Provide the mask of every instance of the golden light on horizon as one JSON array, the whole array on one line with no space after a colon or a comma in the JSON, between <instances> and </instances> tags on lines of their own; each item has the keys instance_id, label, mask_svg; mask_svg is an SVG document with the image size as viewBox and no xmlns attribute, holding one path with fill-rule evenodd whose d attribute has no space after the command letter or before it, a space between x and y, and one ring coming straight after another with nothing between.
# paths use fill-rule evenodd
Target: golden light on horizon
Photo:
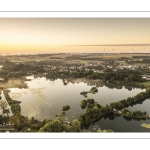
<instances>
[{"instance_id":1,"label":"golden light on horizon","mask_svg":"<svg viewBox=\"0 0 150 150\"><path fill-rule=\"evenodd\" d=\"M120 51L130 51L132 47L124 47L110 46L106 48L105 46L79 46L80 45L89 45L126 44L150 44L150 18L0 18L0 53L27 53L32 52L30 53L64 52L103 52L104 47L107 51L111 51L114 49L119 52ZM141 47L136 49L141 50ZM78 46L72 46L77 44Z\"/></svg>"}]
</instances>

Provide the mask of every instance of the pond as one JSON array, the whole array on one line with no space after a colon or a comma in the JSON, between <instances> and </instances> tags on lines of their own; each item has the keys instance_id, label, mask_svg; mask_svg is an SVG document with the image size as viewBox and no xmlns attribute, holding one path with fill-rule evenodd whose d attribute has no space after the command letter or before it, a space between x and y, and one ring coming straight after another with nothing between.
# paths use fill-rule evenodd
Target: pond
<instances>
[{"instance_id":1,"label":"pond","mask_svg":"<svg viewBox=\"0 0 150 150\"><path fill-rule=\"evenodd\" d=\"M99 129L97 128L104 129L110 129L114 131L115 132L150 132L150 129L149 128L145 128L141 126L141 124L146 123L146 124L150 124L150 119L146 120L133 120L133 119L131 120L127 118L121 117L123 116L119 116L112 114L110 114L95 122L90 124L91 125L84 127L87 129L92 132L95 132L94 128Z\"/></svg>"},{"instance_id":2,"label":"pond","mask_svg":"<svg viewBox=\"0 0 150 150\"><path fill-rule=\"evenodd\" d=\"M26 78L31 80L26 82L29 88L25 89L13 88L8 89L11 90L10 95L13 99L21 101L21 114L30 118L33 116L37 119L41 120L48 119L55 119L56 115L62 113L62 107L65 105L70 105L70 109L67 111L64 119L71 121L74 119L79 118L80 114L84 114L85 110L81 109L80 104L81 100L85 99L84 96L80 95L80 92L85 91L89 91L93 85L94 81L86 80L84 78L84 82L80 81L74 82L69 82L66 86L60 78L54 81L48 80L44 77L38 78L34 78L33 76L29 76ZM135 88L130 91L124 88L120 89L114 89L116 88L111 89L105 86L101 86L103 87L98 87L98 93L94 94L89 93L87 94L88 98L92 98L100 104L100 105L104 106L109 103L121 100L131 96L135 96L138 92L145 91L145 89L141 89Z\"/></svg>"},{"instance_id":3,"label":"pond","mask_svg":"<svg viewBox=\"0 0 150 150\"><path fill-rule=\"evenodd\" d=\"M132 106L128 107L128 110L132 111L132 112L136 110L145 111L150 115L150 108L149 110L150 106L150 99L147 99L139 104L137 104L131 107Z\"/></svg>"}]
</instances>

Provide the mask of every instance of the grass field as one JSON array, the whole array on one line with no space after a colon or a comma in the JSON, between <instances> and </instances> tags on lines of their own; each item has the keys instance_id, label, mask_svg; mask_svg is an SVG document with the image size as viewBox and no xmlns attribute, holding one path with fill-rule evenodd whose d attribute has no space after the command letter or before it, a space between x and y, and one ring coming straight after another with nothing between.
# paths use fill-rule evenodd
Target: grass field
<instances>
[{"instance_id":1,"label":"grass field","mask_svg":"<svg viewBox=\"0 0 150 150\"><path fill-rule=\"evenodd\" d=\"M146 82L141 83L146 87L150 86L150 81L146 81Z\"/></svg>"},{"instance_id":2,"label":"grass field","mask_svg":"<svg viewBox=\"0 0 150 150\"><path fill-rule=\"evenodd\" d=\"M150 56L150 54L132 54L132 56L129 52L128 54L117 53L111 54L113 53L105 53L105 55L102 53L71 53L66 53L62 54L57 54L41 56L39 55L25 55L21 56L15 55L11 55L1 56L1 60L9 60L13 62L28 62L45 61L52 61L56 60L68 62L73 62L78 60L79 61L82 63L90 62L93 61L91 62L97 61L93 58L99 58L105 61L108 60L112 59L117 61L121 61L118 59L123 58L128 58L130 60L139 60L141 59L133 58L131 57L134 56ZM83 60L83 58L87 59L88 60ZM90 60L92 57L93 59L94 60ZM56 58L58 59L55 59ZM89 61L88 59L89 58Z\"/></svg>"}]
</instances>

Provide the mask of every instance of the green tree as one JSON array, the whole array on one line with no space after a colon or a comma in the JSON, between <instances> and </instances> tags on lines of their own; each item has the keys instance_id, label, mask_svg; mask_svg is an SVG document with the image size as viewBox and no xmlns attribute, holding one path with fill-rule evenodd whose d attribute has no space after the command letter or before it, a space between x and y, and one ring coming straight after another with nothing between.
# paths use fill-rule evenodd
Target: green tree
<instances>
[{"instance_id":1,"label":"green tree","mask_svg":"<svg viewBox=\"0 0 150 150\"><path fill-rule=\"evenodd\" d=\"M15 124L14 125L17 129L20 125L20 119L18 115L13 115L15 116L11 116L9 120L11 124Z\"/></svg>"},{"instance_id":2,"label":"green tree","mask_svg":"<svg viewBox=\"0 0 150 150\"><path fill-rule=\"evenodd\" d=\"M147 112L145 111L142 113L145 115L147 115Z\"/></svg>"},{"instance_id":3,"label":"green tree","mask_svg":"<svg viewBox=\"0 0 150 150\"><path fill-rule=\"evenodd\" d=\"M30 120L30 123L35 123L35 118L32 116Z\"/></svg>"},{"instance_id":4,"label":"green tree","mask_svg":"<svg viewBox=\"0 0 150 150\"><path fill-rule=\"evenodd\" d=\"M87 105L87 101L86 100L82 100L80 103L81 108L84 109L85 109Z\"/></svg>"},{"instance_id":5,"label":"green tree","mask_svg":"<svg viewBox=\"0 0 150 150\"><path fill-rule=\"evenodd\" d=\"M78 120L74 119L71 123L72 127L72 131L75 132L79 132L81 129L81 122Z\"/></svg>"},{"instance_id":6,"label":"green tree","mask_svg":"<svg viewBox=\"0 0 150 150\"><path fill-rule=\"evenodd\" d=\"M65 106L64 105L62 110L65 111L69 110L70 108L70 106L68 105Z\"/></svg>"},{"instance_id":7,"label":"green tree","mask_svg":"<svg viewBox=\"0 0 150 150\"><path fill-rule=\"evenodd\" d=\"M63 121L59 119L56 119L52 121L47 123L41 128L40 129L39 131L42 132L60 132L67 131L67 128L65 124L63 124Z\"/></svg>"},{"instance_id":8,"label":"green tree","mask_svg":"<svg viewBox=\"0 0 150 150\"><path fill-rule=\"evenodd\" d=\"M129 81L128 77L126 77L124 78L125 82L129 82Z\"/></svg>"},{"instance_id":9,"label":"green tree","mask_svg":"<svg viewBox=\"0 0 150 150\"><path fill-rule=\"evenodd\" d=\"M128 75L128 79L131 83L133 80L133 75L131 74L132 75Z\"/></svg>"},{"instance_id":10,"label":"green tree","mask_svg":"<svg viewBox=\"0 0 150 150\"><path fill-rule=\"evenodd\" d=\"M3 112L5 108L7 108L8 105L6 101L4 100L0 100L0 107L2 110Z\"/></svg>"},{"instance_id":11,"label":"green tree","mask_svg":"<svg viewBox=\"0 0 150 150\"><path fill-rule=\"evenodd\" d=\"M130 112L126 112L126 116L128 117L132 117L132 113Z\"/></svg>"},{"instance_id":12,"label":"green tree","mask_svg":"<svg viewBox=\"0 0 150 150\"><path fill-rule=\"evenodd\" d=\"M102 113L105 114L107 113L107 108L103 106L101 108Z\"/></svg>"},{"instance_id":13,"label":"green tree","mask_svg":"<svg viewBox=\"0 0 150 150\"><path fill-rule=\"evenodd\" d=\"M110 105L112 108L112 109L116 108L117 104L117 102L114 102L110 103Z\"/></svg>"},{"instance_id":14,"label":"green tree","mask_svg":"<svg viewBox=\"0 0 150 150\"><path fill-rule=\"evenodd\" d=\"M7 115L7 117L10 112L10 110L8 109L3 109L3 114L5 114L6 113Z\"/></svg>"},{"instance_id":15,"label":"green tree","mask_svg":"<svg viewBox=\"0 0 150 150\"><path fill-rule=\"evenodd\" d=\"M125 116L127 112L128 112L130 111L126 108L124 108L122 112L123 112L123 113Z\"/></svg>"},{"instance_id":16,"label":"green tree","mask_svg":"<svg viewBox=\"0 0 150 150\"><path fill-rule=\"evenodd\" d=\"M114 77L111 77L110 81L113 82L114 81Z\"/></svg>"},{"instance_id":17,"label":"green tree","mask_svg":"<svg viewBox=\"0 0 150 150\"><path fill-rule=\"evenodd\" d=\"M92 98L90 99L89 99L86 101L90 104L94 104L95 102L96 101Z\"/></svg>"}]
</instances>

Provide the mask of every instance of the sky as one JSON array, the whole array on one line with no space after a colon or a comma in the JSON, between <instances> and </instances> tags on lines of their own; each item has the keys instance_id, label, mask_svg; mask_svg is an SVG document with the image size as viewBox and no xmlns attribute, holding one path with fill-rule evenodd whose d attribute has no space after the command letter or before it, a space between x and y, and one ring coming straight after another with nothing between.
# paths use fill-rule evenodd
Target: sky
<instances>
[{"instance_id":1,"label":"sky","mask_svg":"<svg viewBox=\"0 0 150 150\"><path fill-rule=\"evenodd\" d=\"M144 51L146 52L150 52L150 18L0 18L0 53L60 53L90 52L98 53L109 52L140 52Z\"/></svg>"}]
</instances>

